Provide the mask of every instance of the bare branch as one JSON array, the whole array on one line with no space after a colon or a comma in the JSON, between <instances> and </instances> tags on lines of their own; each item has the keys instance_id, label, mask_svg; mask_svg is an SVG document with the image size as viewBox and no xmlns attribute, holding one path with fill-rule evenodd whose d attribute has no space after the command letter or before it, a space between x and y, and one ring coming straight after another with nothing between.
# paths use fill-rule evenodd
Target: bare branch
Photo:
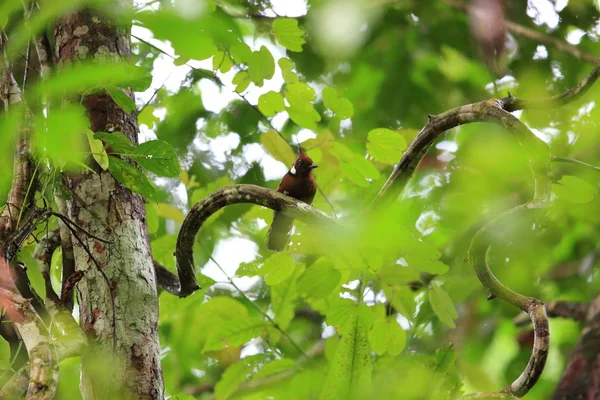
<instances>
[{"instance_id":1,"label":"bare branch","mask_svg":"<svg viewBox=\"0 0 600 400\"><path fill-rule=\"evenodd\" d=\"M581 302L557 301L545 303L547 315L551 318L566 318L581 322L584 322L589 309L589 304ZM517 326L523 326L530 322L527 315L521 313L513 319L513 323Z\"/></svg>"}]
</instances>

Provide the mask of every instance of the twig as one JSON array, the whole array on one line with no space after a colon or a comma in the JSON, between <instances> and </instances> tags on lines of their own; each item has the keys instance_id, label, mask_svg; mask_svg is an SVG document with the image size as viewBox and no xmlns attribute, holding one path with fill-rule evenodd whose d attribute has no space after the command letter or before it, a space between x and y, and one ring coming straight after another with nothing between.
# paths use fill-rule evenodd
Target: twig
<instances>
[{"instance_id":1,"label":"twig","mask_svg":"<svg viewBox=\"0 0 600 400\"><path fill-rule=\"evenodd\" d=\"M51 211L50 214L57 217L67 224L75 228L90 237L103 243L108 244L114 244L114 242L101 238L93 234L82 227L65 215L64 215L60 213Z\"/></svg>"},{"instance_id":2,"label":"twig","mask_svg":"<svg viewBox=\"0 0 600 400\"><path fill-rule=\"evenodd\" d=\"M117 339L116 324L116 313L115 296L114 289L107 275L87 246L78 235L74 228L67 224L67 227L82 247L94 264L106 283L108 287L110 292L111 304L112 318L113 340L113 353L116 354L116 343Z\"/></svg>"},{"instance_id":3,"label":"twig","mask_svg":"<svg viewBox=\"0 0 600 400\"><path fill-rule=\"evenodd\" d=\"M551 160L557 162L570 163L582 166L593 169L599 172L600 172L600 167L592 165L576 159L557 157L553 156Z\"/></svg>"}]
</instances>

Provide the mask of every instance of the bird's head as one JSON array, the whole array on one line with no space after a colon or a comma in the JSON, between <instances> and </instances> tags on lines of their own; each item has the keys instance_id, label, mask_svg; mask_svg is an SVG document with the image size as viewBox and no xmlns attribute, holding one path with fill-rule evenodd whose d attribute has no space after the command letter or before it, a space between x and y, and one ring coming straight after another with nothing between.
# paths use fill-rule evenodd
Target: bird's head
<instances>
[{"instance_id":1,"label":"bird's head","mask_svg":"<svg viewBox=\"0 0 600 400\"><path fill-rule=\"evenodd\" d=\"M290 174L298 176L309 176L312 170L318 167L318 165L314 163L310 157L300 148L298 154L298 156L290 170Z\"/></svg>"}]
</instances>

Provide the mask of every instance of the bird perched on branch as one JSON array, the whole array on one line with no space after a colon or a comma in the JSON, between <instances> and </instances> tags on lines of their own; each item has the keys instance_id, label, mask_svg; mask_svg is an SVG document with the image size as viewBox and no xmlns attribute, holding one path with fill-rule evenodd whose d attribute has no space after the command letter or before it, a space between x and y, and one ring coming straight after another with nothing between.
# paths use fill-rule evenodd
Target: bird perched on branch
<instances>
[{"instance_id":1,"label":"bird perched on branch","mask_svg":"<svg viewBox=\"0 0 600 400\"><path fill-rule=\"evenodd\" d=\"M277 191L311 205L314 198L317 188L315 180L311 173L313 169L318 167L306 153L298 145L298 156L291 168L283 177L278 187ZM267 234L267 249L274 251L282 251L288 241L288 237L293 224L293 218L286 216L280 212L275 211L273 221Z\"/></svg>"}]
</instances>

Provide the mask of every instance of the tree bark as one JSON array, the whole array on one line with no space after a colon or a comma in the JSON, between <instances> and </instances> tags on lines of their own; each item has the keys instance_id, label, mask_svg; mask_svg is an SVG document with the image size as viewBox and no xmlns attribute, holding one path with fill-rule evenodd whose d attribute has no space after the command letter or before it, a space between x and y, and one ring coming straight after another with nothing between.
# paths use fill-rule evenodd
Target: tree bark
<instances>
[{"instance_id":1,"label":"tree bark","mask_svg":"<svg viewBox=\"0 0 600 400\"><path fill-rule=\"evenodd\" d=\"M588 312L584 329L571 356L564 373L553 395L552 400L577 400L600 399L600 296L597 296L590 305Z\"/></svg>"},{"instance_id":2,"label":"tree bark","mask_svg":"<svg viewBox=\"0 0 600 400\"><path fill-rule=\"evenodd\" d=\"M157 331L158 321L158 301L143 199L118 183L109 172L99 170L96 165L97 173L71 174L64 179L70 194L67 204L68 216L92 234L110 240L110 245L94 239L84 233L71 232L76 268L86 273L79 284L78 300L81 326L91 339L92 347L82 358L81 392L84 399L124 398L139 399L163 399L163 382L159 356L160 350ZM59 66L82 61L91 62L102 60L125 60L131 55L130 26L118 25L104 16L88 11L79 11L63 18L56 24L55 33L56 52ZM136 115L125 113L106 93L101 92L84 97L83 104L86 108L94 132L122 132L136 145L138 130ZM130 90L125 90L129 97L134 96Z\"/></svg>"}]
</instances>

